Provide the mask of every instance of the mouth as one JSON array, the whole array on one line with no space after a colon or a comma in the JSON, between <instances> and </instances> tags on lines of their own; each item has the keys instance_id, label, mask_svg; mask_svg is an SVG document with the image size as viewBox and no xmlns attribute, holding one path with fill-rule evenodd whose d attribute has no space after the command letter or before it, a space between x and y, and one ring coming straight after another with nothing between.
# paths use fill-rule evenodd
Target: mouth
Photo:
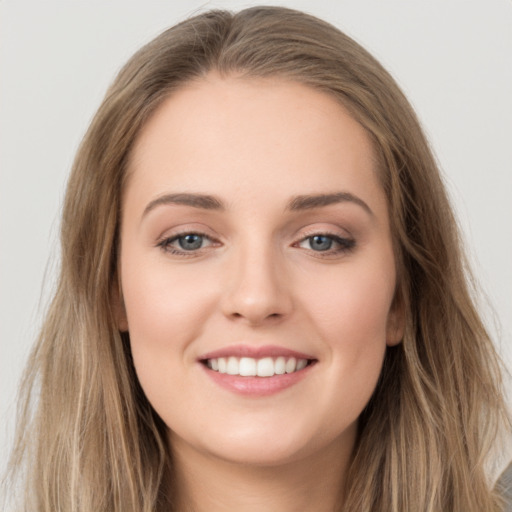
<instances>
[{"instance_id":1,"label":"mouth","mask_svg":"<svg viewBox=\"0 0 512 512\"><path fill-rule=\"evenodd\" d=\"M217 357L202 359L201 363L209 369L222 374L245 377L258 377L267 378L281 375L297 373L314 364L317 360L308 358L277 356L279 357L263 357L259 358L251 357L242 357L231 356L227 357Z\"/></svg>"},{"instance_id":2,"label":"mouth","mask_svg":"<svg viewBox=\"0 0 512 512\"><path fill-rule=\"evenodd\" d=\"M213 382L230 391L248 397L264 397L280 392L301 382L319 361L311 355L277 346L261 346L257 347L243 344L223 348L203 355L197 361Z\"/></svg>"},{"instance_id":3,"label":"mouth","mask_svg":"<svg viewBox=\"0 0 512 512\"><path fill-rule=\"evenodd\" d=\"M202 355L199 360L206 368L220 374L245 377L261 377L265 378L289 374L298 373L319 361L311 355L283 347L270 345L262 346L256 346L244 344L225 347Z\"/></svg>"}]
</instances>

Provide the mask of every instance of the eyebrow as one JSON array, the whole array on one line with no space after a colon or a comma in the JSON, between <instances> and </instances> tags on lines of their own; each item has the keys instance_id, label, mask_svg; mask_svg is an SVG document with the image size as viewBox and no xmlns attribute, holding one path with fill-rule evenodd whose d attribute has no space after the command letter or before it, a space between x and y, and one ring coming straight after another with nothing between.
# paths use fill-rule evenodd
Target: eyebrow
<instances>
[{"instance_id":1,"label":"eyebrow","mask_svg":"<svg viewBox=\"0 0 512 512\"><path fill-rule=\"evenodd\" d=\"M370 216L374 216L373 212L367 204L360 198L348 192L337 192L337 193L305 195L294 196L287 204L286 210L291 211L299 211L323 207L335 204L348 202L358 205L364 209ZM224 203L217 197L210 195L191 193L173 193L160 196L148 203L142 215L142 218L158 206L171 204L188 206L200 209L222 211L226 209Z\"/></svg>"},{"instance_id":2,"label":"eyebrow","mask_svg":"<svg viewBox=\"0 0 512 512\"><path fill-rule=\"evenodd\" d=\"M358 197L348 192L337 192L337 193L296 196L290 200L287 206L287 210L294 211L306 210L311 209L328 206L334 204L347 202L356 204L363 208L372 218L374 214L368 204Z\"/></svg>"},{"instance_id":3,"label":"eyebrow","mask_svg":"<svg viewBox=\"0 0 512 512\"><path fill-rule=\"evenodd\" d=\"M216 210L221 211L225 209L223 202L213 196L209 195L186 193L175 193L173 194L167 194L160 196L148 203L142 215L142 217L146 216L152 210L161 205L167 205L172 204L190 206L196 208L210 210Z\"/></svg>"}]
</instances>

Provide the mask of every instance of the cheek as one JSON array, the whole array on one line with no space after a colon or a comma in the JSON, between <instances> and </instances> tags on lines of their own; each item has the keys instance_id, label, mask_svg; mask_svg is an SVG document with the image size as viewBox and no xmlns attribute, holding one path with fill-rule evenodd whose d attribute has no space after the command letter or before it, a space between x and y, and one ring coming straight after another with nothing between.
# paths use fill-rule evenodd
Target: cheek
<instances>
[{"instance_id":1,"label":"cheek","mask_svg":"<svg viewBox=\"0 0 512 512\"><path fill-rule=\"evenodd\" d=\"M200 279L188 272L171 272L162 261L139 263L134 259L125 258L122 267L123 294L134 362L141 379L140 373L152 368L156 369L164 365L170 366L186 357L188 347L193 340L199 337L206 323L207 318L216 302L213 291L215 287L208 280ZM171 369L166 367L161 369L162 374Z\"/></svg>"},{"instance_id":2,"label":"cheek","mask_svg":"<svg viewBox=\"0 0 512 512\"><path fill-rule=\"evenodd\" d=\"M123 262L121 274L131 350L135 369L141 386L148 399L167 424L172 424L172 411L186 409L187 383L187 375L184 369L191 366L182 364L191 361L189 347L193 345L193 341L201 336L205 328L206 320L216 301L213 296L214 283L196 278L189 272L171 272L164 262L141 262L127 257ZM171 402L173 407L169 408Z\"/></svg>"},{"instance_id":3,"label":"cheek","mask_svg":"<svg viewBox=\"0 0 512 512\"><path fill-rule=\"evenodd\" d=\"M343 345L347 344L362 348L374 342L386 344L386 330L389 313L394 293L394 272L376 269L372 271L371 267L358 267L352 266L349 271L331 275L325 282L324 286L309 287L313 290L309 297L311 312L317 319L317 324L327 338L336 345Z\"/></svg>"},{"instance_id":4,"label":"cheek","mask_svg":"<svg viewBox=\"0 0 512 512\"><path fill-rule=\"evenodd\" d=\"M333 274L323 287L317 287L309 298L311 316L315 318L315 323L325 345L328 349L332 372L331 377L335 385L333 400L337 400L336 393L340 393L344 400L352 402L358 414L370 398L379 377L386 348L388 317L394 293L395 277L392 265L378 265L351 266L350 271Z\"/></svg>"}]
</instances>

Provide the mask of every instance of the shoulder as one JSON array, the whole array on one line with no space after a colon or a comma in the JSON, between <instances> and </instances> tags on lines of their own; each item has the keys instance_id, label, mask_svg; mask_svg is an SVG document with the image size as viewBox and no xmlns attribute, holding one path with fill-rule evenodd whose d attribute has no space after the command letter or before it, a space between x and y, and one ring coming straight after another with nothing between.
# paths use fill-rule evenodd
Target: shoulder
<instances>
[{"instance_id":1,"label":"shoulder","mask_svg":"<svg viewBox=\"0 0 512 512\"><path fill-rule=\"evenodd\" d=\"M512 512L512 462L509 465L501 475L498 480L496 484L496 490L504 497L505 501L505 507L503 512Z\"/></svg>"}]
</instances>

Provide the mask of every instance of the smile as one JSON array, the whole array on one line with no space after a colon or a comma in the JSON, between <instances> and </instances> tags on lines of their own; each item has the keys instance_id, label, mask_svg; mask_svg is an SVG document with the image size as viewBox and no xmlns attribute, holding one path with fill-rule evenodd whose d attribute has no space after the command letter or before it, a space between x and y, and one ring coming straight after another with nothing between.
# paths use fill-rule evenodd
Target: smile
<instances>
[{"instance_id":1,"label":"smile","mask_svg":"<svg viewBox=\"0 0 512 512\"><path fill-rule=\"evenodd\" d=\"M257 398L272 395L280 392L301 382L320 361L311 354L303 353L280 346L256 346L244 344L230 346L204 354L198 358L198 362L205 373L214 383L225 389L240 395Z\"/></svg>"},{"instance_id":2,"label":"smile","mask_svg":"<svg viewBox=\"0 0 512 512\"><path fill-rule=\"evenodd\" d=\"M280 356L275 358L271 357L256 358L248 357L239 357L232 356L228 357L209 358L204 362L208 368L219 373L247 377L272 377L275 375L281 375L294 373L302 370L312 363L312 360L301 358Z\"/></svg>"}]
</instances>

